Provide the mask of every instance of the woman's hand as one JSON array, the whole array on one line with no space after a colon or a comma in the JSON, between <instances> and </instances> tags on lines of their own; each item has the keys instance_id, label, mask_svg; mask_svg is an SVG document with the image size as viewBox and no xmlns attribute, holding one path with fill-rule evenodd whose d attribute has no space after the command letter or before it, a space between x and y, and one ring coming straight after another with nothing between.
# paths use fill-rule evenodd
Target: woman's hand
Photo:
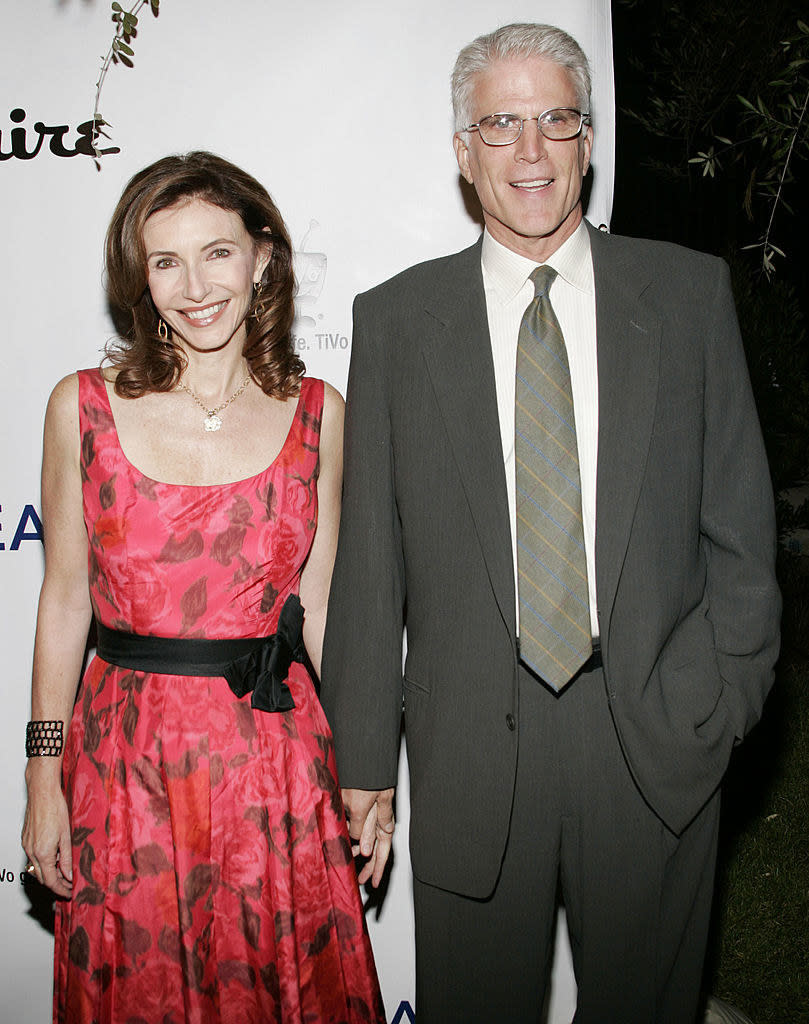
<instances>
[{"instance_id":1,"label":"woman's hand","mask_svg":"<svg viewBox=\"0 0 809 1024\"><path fill-rule=\"evenodd\" d=\"M357 789L342 789L342 797L353 854L362 856L366 861L358 876L358 881L361 885L370 880L373 887L379 887L391 850L395 825L393 809L394 788L381 791L369 791Z\"/></svg>"},{"instance_id":2,"label":"woman's hand","mask_svg":"<svg viewBox=\"0 0 809 1024\"><path fill-rule=\"evenodd\" d=\"M22 845L34 869L35 877L60 897L70 897L72 890L72 850L68 809L60 784L61 758L33 757L28 762L26 773L28 796L22 834Z\"/></svg>"}]
</instances>

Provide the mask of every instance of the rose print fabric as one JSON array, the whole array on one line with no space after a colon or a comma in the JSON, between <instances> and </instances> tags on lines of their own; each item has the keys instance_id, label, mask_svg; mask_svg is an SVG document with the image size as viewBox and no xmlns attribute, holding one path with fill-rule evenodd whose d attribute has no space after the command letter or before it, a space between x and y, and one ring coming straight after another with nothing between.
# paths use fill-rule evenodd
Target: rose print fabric
<instances>
[{"instance_id":1,"label":"rose print fabric","mask_svg":"<svg viewBox=\"0 0 809 1024\"><path fill-rule=\"evenodd\" d=\"M380 1024L384 1016L338 791L330 731L305 668L293 663L288 680L296 708L283 714L253 711L249 696L238 700L222 678L168 676L121 669L95 658L86 671L66 741L63 778L71 816L74 868L73 897L57 906L54 1019L59 1024ZM79 372L82 481L92 600L96 618L111 628L163 636L220 638L271 635L286 597L296 591L317 523L318 443L323 401L323 382L304 378L294 421L280 455L263 473L246 480L218 486L171 485L148 479L129 463L120 446L100 371Z\"/></svg>"}]
</instances>

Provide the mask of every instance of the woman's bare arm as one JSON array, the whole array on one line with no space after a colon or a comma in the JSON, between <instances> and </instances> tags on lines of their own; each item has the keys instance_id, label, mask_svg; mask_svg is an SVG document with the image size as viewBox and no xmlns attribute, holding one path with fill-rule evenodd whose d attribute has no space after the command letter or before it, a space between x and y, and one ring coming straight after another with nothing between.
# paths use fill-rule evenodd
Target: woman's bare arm
<instances>
[{"instance_id":1,"label":"woman's bare arm","mask_svg":"<svg viewBox=\"0 0 809 1024\"><path fill-rule=\"evenodd\" d=\"M318 504L318 518L316 534L301 578L300 595L305 614L303 631L306 648L315 669L319 676L329 592L339 530L342 478L344 401L334 388L325 383L324 407L320 438L320 468L317 486Z\"/></svg>"},{"instance_id":2,"label":"woman's bare arm","mask_svg":"<svg viewBox=\"0 0 809 1024\"><path fill-rule=\"evenodd\" d=\"M75 374L61 381L51 394L45 420L42 475L42 505L45 554L45 574L39 600L32 681L32 720L62 720L66 732L72 712L91 616L87 564L87 537L83 516L81 478L79 460L78 379ZM68 813L61 787L61 756L33 756L25 768L28 797L22 836L23 847L36 868L37 877L59 895L70 896L72 877L72 861Z\"/></svg>"}]
</instances>

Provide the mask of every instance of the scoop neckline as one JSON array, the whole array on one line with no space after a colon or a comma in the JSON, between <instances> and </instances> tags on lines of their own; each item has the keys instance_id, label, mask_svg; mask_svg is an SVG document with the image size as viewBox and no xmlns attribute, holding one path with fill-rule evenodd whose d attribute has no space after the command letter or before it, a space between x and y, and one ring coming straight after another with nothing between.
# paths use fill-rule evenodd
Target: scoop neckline
<instances>
[{"instance_id":1,"label":"scoop neckline","mask_svg":"<svg viewBox=\"0 0 809 1024\"><path fill-rule=\"evenodd\" d=\"M300 389L294 414L281 448L271 462L263 469L257 473L237 480L220 483L189 484L159 480L143 472L128 457L123 447L110 400L107 381L101 369L97 369L107 411L110 417L118 451L125 462L132 470L145 480L160 487L187 488L198 490L214 488L219 489L250 483L262 477L275 467L289 445L300 416L307 378L301 378Z\"/></svg>"}]
</instances>

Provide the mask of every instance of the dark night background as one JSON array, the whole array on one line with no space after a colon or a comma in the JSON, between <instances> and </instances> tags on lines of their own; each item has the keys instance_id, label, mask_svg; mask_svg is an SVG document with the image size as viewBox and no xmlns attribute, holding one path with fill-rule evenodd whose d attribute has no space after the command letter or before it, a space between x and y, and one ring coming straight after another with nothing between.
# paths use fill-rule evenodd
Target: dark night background
<instances>
[{"instance_id":1,"label":"dark night background","mask_svg":"<svg viewBox=\"0 0 809 1024\"><path fill-rule=\"evenodd\" d=\"M761 723L734 755L723 794L723 822L713 926L703 988L746 1013L757 1024L806 1024L809 1020L809 574L805 531L809 519L809 389L809 347L806 334L809 261L806 254L807 198L803 184L809 152L806 109L809 81L809 14L805 0L680 0L612 0L616 97L616 185L611 230L616 233L668 240L724 257L731 265L739 318L776 492L780 534L779 577L784 597L783 643L776 682ZM773 257L774 274L762 272L762 248L744 249L762 240L772 209L772 197L789 153L789 166L769 238L786 255ZM703 164L688 162L712 149L721 161L713 176L703 174ZM752 114L740 95L760 110Z\"/></svg>"}]
</instances>

